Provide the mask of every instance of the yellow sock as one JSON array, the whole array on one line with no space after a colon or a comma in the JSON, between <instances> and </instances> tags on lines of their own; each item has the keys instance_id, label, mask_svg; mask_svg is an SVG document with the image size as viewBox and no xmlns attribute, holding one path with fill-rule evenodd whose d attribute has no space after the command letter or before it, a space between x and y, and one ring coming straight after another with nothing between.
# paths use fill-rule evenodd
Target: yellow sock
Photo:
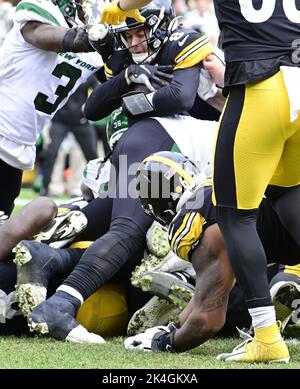
<instances>
[{"instance_id":1,"label":"yellow sock","mask_svg":"<svg viewBox=\"0 0 300 389\"><path fill-rule=\"evenodd\" d=\"M274 324L270 326L256 329L254 329L255 339L262 342L267 343L273 343L281 339L282 338L280 332L280 330L277 323Z\"/></svg>"}]
</instances>

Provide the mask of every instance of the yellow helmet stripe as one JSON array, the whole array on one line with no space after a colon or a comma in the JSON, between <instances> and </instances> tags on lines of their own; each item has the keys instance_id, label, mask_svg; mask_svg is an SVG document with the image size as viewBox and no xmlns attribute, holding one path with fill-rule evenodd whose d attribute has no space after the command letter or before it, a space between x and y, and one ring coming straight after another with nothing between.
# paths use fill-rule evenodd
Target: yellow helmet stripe
<instances>
[{"instance_id":1,"label":"yellow helmet stripe","mask_svg":"<svg viewBox=\"0 0 300 389\"><path fill-rule=\"evenodd\" d=\"M194 181L192 177L173 161L170 159L165 157L157 156L150 156L146 158L145 158L143 162L159 162L163 163L176 171L180 176L186 180L188 184L192 185Z\"/></svg>"}]
</instances>

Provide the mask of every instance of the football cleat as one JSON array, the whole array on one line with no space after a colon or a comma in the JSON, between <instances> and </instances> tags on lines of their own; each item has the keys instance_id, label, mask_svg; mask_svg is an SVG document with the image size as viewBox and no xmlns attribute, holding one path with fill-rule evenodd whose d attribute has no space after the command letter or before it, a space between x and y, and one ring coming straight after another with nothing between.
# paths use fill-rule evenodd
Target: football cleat
<instances>
[{"instance_id":1,"label":"football cleat","mask_svg":"<svg viewBox=\"0 0 300 389\"><path fill-rule=\"evenodd\" d=\"M295 309L299 306L300 300L300 286L296 282L290 281L280 281L275 283L270 290L272 301L275 307L276 315L276 319L281 322L281 332L283 332L292 316Z\"/></svg>"},{"instance_id":2,"label":"football cleat","mask_svg":"<svg viewBox=\"0 0 300 389\"><path fill-rule=\"evenodd\" d=\"M81 211L77 210L71 210L68 208L58 208L58 213L51 223L43 229L40 233L36 234L33 238L34 240L39 242L46 243L50 246L56 248L60 248L73 241L75 237L85 229L87 225L87 218Z\"/></svg>"},{"instance_id":3,"label":"football cleat","mask_svg":"<svg viewBox=\"0 0 300 389\"><path fill-rule=\"evenodd\" d=\"M138 281L138 287L144 291L165 299L173 303L177 307L181 310L183 310L191 299L194 293L195 288L187 280L186 276L182 273L178 272L172 273L156 271L151 271L144 274Z\"/></svg>"},{"instance_id":4,"label":"football cleat","mask_svg":"<svg viewBox=\"0 0 300 389\"><path fill-rule=\"evenodd\" d=\"M161 258L155 256L151 254L145 256L142 260L139 266L138 265L132 273L131 282L133 286L139 287L139 279L147 273L151 271L159 271L168 272L172 273L178 271L184 271L188 273L190 277L195 278L195 272L191 263L187 261L183 260L178 257L171 251L165 257Z\"/></svg>"},{"instance_id":5,"label":"football cleat","mask_svg":"<svg viewBox=\"0 0 300 389\"><path fill-rule=\"evenodd\" d=\"M43 302L46 298L47 290L49 279L55 275L55 271L59 263L62 262L59 250L52 248L45 244L33 241L22 240L15 248L16 254L13 261L17 266L17 279L16 290L19 301L20 308L24 316L28 316L36 306Z\"/></svg>"},{"instance_id":6,"label":"football cleat","mask_svg":"<svg viewBox=\"0 0 300 389\"><path fill-rule=\"evenodd\" d=\"M171 249L169 244L168 237L167 229L160 224L156 221L154 221L151 226L148 230L146 235L146 239L148 250L149 248L150 253L157 257L164 257L169 253Z\"/></svg>"},{"instance_id":7,"label":"football cleat","mask_svg":"<svg viewBox=\"0 0 300 389\"><path fill-rule=\"evenodd\" d=\"M34 309L32 313L28 317L28 324L31 331L36 332L43 335L47 334L56 339L60 340L64 340L76 343L105 343L105 340L100 336L89 332L82 326L78 323L74 317L76 312L76 307L78 307L78 300L74 297L68 295L68 299L61 296L62 292L57 292L52 296Z\"/></svg>"},{"instance_id":8,"label":"football cleat","mask_svg":"<svg viewBox=\"0 0 300 389\"><path fill-rule=\"evenodd\" d=\"M235 361L238 362L261 363L288 363L290 358L289 353L287 346L282 338L280 334L279 329L277 329L278 333L273 342L266 342L262 340L261 336L255 335L253 339L249 334L245 333L244 334L246 338L242 343L235 347L231 353L226 353L218 355L217 359L222 361L229 362ZM262 330L256 330L258 332Z\"/></svg>"},{"instance_id":9,"label":"football cleat","mask_svg":"<svg viewBox=\"0 0 300 389\"><path fill-rule=\"evenodd\" d=\"M181 311L173 304L164 299L160 299L158 296L153 296L144 306L134 313L128 324L127 331L128 336L132 336L145 331L149 328L162 325L166 325L176 317Z\"/></svg>"}]
</instances>

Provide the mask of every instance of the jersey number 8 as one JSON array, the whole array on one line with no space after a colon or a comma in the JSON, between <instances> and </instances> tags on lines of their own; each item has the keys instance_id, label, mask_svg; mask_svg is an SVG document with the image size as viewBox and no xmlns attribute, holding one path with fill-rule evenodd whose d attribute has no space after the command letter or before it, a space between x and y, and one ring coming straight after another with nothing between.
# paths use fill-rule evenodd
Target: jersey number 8
<instances>
[{"instance_id":1,"label":"jersey number 8","mask_svg":"<svg viewBox=\"0 0 300 389\"><path fill-rule=\"evenodd\" d=\"M263 0L258 3L263 3L259 9L254 8L253 4L253 0L238 0L241 8L241 12L244 17L248 22L253 23L261 23L266 21L271 18L274 12L276 4L276 0ZM297 9L296 4L296 0L282 0L283 4L283 8L286 16L291 22L296 23L300 23L300 10Z\"/></svg>"}]
</instances>

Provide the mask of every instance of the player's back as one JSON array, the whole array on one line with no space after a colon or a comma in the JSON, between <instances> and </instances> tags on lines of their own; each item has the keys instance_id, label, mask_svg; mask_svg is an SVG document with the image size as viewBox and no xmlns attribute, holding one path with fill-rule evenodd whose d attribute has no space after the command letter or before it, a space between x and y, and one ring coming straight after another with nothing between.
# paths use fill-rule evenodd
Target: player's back
<instances>
[{"instance_id":1,"label":"player's back","mask_svg":"<svg viewBox=\"0 0 300 389\"><path fill-rule=\"evenodd\" d=\"M264 71L269 76L277 72L279 64L287 64L291 66L297 65L292 57L293 53L297 47L297 40L300 34L300 0L284 0L280 1L272 0L214 0L216 13L219 23L221 31L221 36L220 40L225 53L225 58L228 65L227 72L227 84L239 84L243 79L247 81L258 81L259 77ZM253 67L247 66L250 62L257 64ZM244 64L239 67L234 63L239 63ZM229 74L232 79L228 82ZM254 67L258 64L258 70ZM233 75L238 71L240 74Z\"/></svg>"}]
</instances>

